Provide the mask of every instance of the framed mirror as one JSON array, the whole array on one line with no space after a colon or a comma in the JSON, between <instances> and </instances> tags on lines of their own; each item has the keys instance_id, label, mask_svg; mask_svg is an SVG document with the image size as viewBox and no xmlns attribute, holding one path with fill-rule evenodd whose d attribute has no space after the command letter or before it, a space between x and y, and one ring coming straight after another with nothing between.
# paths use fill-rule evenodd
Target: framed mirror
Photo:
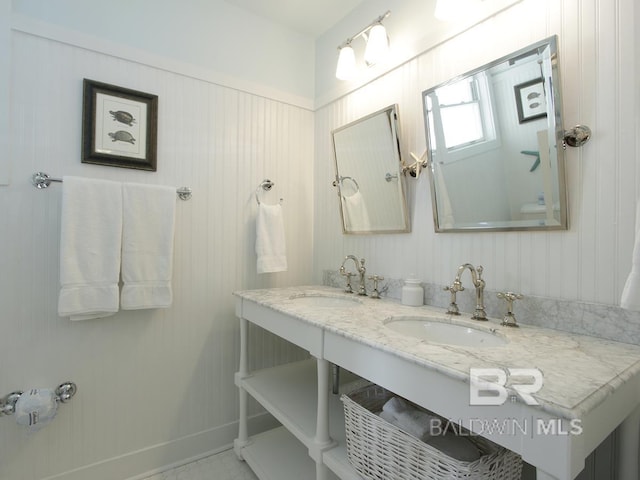
<instances>
[{"instance_id":1,"label":"framed mirror","mask_svg":"<svg viewBox=\"0 0 640 480\"><path fill-rule=\"evenodd\" d=\"M567 210L559 74L558 69L557 38L553 36L423 92L423 101L435 232L469 232L493 230L540 230L567 229Z\"/></svg>"},{"instance_id":2,"label":"framed mirror","mask_svg":"<svg viewBox=\"0 0 640 480\"><path fill-rule=\"evenodd\" d=\"M344 234L369 234L410 232L410 228L402 169L397 105L393 105L331 131L332 136L336 175L334 183L339 197L341 220Z\"/></svg>"}]
</instances>

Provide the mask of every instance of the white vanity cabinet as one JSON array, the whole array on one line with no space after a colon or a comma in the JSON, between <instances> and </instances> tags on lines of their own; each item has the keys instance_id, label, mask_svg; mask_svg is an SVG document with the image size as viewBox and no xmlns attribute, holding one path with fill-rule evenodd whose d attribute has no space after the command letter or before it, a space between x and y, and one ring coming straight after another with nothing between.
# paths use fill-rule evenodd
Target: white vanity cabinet
<instances>
[{"instance_id":1,"label":"white vanity cabinet","mask_svg":"<svg viewBox=\"0 0 640 480\"><path fill-rule=\"evenodd\" d=\"M362 299L352 308L304 308L294 300L302 295L337 295L339 291L325 287L299 287L237 292L236 310L241 326L241 358L236 380L240 393L239 435L235 442L236 454L248 463L261 480L360 479L347 459L345 442L343 408L338 396L330 393L330 363L335 364L445 417L521 455L525 461L536 467L538 480L573 480L583 468L585 459L619 424L637 446L640 394L640 347L532 327L500 330L509 342L506 346L482 350L427 344L392 333L384 325L384 319L394 315L429 314L429 307L405 307L389 300ZM521 401L508 401L500 405L469 405L469 367L537 367L544 373L544 387L535 394L541 405L529 405ZM248 322L253 323L309 351L311 359L255 372L248 372ZM250 438L247 431L247 395L254 398L283 425L278 428ZM623 448L620 462L624 480L637 479L637 453Z\"/></svg>"},{"instance_id":2,"label":"white vanity cabinet","mask_svg":"<svg viewBox=\"0 0 640 480\"><path fill-rule=\"evenodd\" d=\"M239 434L234 446L239 457L245 460L261 480L301 480L306 479L331 480L335 479L354 480L362 479L348 462L345 443L343 406L337 395L330 394L329 377L329 363L323 358L324 330L239 297L236 304L236 311L241 327L241 356L236 381L240 394L240 405ZM311 359L257 371L249 372L247 368L249 353L247 349L248 322L253 323L307 350L312 355ZM247 429L247 394L255 399L283 425L259 435L249 437Z\"/></svg>"}]
</instances>

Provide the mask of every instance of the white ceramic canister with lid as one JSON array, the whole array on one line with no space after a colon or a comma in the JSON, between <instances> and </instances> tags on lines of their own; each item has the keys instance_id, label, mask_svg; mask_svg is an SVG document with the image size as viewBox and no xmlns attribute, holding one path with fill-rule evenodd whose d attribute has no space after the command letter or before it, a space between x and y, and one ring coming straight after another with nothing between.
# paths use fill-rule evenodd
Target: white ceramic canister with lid
<instances>
[{"instance_id":1,"label":"white ceramic canister with lid","mask_svg":"<svg viewBox=\"0 0 640 480\"><path fill-rule=\"evenodd\" d=\"M404 284L402 288L402 297L401 301L403 305L414 306L422 306L424 301L424 291L419 280L411 275L410 277L406 279Z\"/></svg>"}]
</instances>

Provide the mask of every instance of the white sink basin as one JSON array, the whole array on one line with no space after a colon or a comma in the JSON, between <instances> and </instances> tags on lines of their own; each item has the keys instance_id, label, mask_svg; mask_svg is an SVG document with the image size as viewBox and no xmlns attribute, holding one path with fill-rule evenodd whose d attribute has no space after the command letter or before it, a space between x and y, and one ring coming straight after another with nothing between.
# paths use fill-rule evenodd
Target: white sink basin
<instances>
[{"instance_id":1,"label":"white sink basin","mask_svg":"<svg viewBox=\"0 0 640 480\"><path fill-rule=\"evenodd\" d=\"M421 339L431 343L445 344L459 346L482 348L502 346L506 344L507 340L498 334L490 331L458 324L447 323L428 317L391 317L385 321L385 326L398 333L408 336Z\"/></svg>"},{"instance_id":2,"label":"white sink basin","mask_svg":"<svg viewBox=\"0 0 640 480\"><path fill-rule=\"evenodd\" d=\"M305 294L295 295L289 298L295 301L296 304L318 308L344 308L355 307L361 304L361 301L355 297L350 297L334 295L330 295L311 293Z\"/></svg>"}]
</instances>

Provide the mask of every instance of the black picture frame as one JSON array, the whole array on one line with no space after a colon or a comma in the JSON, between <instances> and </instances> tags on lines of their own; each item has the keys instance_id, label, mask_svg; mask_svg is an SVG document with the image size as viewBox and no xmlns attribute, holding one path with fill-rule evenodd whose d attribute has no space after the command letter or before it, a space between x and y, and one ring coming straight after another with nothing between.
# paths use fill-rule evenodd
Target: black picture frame
<instances>
[{"instance_id":1,"label":"black picture frame","mask_svg":"<svg viewBox=\"0 0 640 480\"><path fill-rule=\"evenodd\" d=\"M87 79L83 79L82 163L94 164L153 171L157 170L157 139L158 95L151 94Z\"/></svg>"},{"instance_id":2,"label":"black picture frame","mask_svg":"<svg viewBox=\"0 0 640 480\"><path fill-rule=\"evenodd\" d=\"M547 117L547 111L546 98L544 88L544 78L538 78L514 86L514 90L519 124L542 118Z\"/></svg>"}]
</instances>

